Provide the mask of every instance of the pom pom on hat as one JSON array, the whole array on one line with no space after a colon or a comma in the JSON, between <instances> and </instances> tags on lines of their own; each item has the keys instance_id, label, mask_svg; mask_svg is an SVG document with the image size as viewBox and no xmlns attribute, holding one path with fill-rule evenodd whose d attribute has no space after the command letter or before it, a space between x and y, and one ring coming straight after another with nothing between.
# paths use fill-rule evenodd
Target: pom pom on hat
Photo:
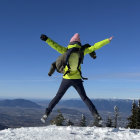
<instances>
[{"instance_id":1,"label":"pom pom on hat","mask_svg":"<svg viewBox=\"0 0 140 140\"><path fill-rule=\"evenodd\" d=\"M73 34L75 35L70 39L70 42L75 42L73 41L81 42L80 39L80 35L77 33Z\"/></svg>"}]
</instances>

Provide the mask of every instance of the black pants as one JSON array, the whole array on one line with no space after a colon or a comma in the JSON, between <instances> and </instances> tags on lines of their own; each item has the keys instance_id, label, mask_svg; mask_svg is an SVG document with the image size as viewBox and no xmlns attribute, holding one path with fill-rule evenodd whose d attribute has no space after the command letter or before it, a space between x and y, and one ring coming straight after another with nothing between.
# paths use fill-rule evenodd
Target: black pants
<instances>
[{"instance_id":1,"label":"black pants","mask_svg":"<svg viewBox=\"0 0 140 140\"><path fill-rule=\"evenodd\" d=\"M88 107L94 117L98 115L98 113L94 105L91 101L87 96L85 90L83 86L83 81L80 79L63 79L60 86L58 91L56 95L49 104L47 110L49 112L45 112L48 114L50 113L57 103L58 103L65 93L70 86L73 86L77 91L84 102Z\"/></svg>"}]
</instances>

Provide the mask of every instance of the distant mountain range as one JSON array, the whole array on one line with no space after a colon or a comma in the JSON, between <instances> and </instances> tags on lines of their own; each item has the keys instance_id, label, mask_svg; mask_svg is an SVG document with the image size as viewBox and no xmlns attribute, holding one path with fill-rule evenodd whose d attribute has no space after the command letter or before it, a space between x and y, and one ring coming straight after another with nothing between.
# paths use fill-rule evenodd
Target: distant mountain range
<instances>
[{"instance_id":1,"label":"distant mountain range","mask_svg":"<svg viewBox=\"0 0 140 140\"><path fill-rule=\"evenodd\" d=\"M131 110L133 100L125 99L93 99L92 101L99 111L108 111L112 112L114 111L114 107L117 106L120 112L125 112L129 113ZM82 100L63 100L57 105L62 106L76 108L87 108L87 107L83 102ZM137 104L137 101L136 102Z\"/></svg>"},{"instance_id":2,"label":"distant mountain range","mask_svg":"<svg viewBox=\"0 0 140 140\"><path fill-rule=\"evenodd\" d=\"M131 110L133 100L127 99L93 99L92 101L96 107L99 111L104 111L113 112L114 110L114 106L116 106L118 107L120 112L124 112L129 113ZM0 100L0 107L13 107L30 108L40 108L44 106L45 108L49 104L50 100L41 100L39 101L35 100L29 101L31 100L19 99L16 99L12 100ZM87 107L81 99L71 99L67 100L62 100L55 106L58 107L65 108L69 108L83 109L87 109ZM136 99L136 103L138 102Z\"/></svg>"},{"instance_id":3,"label":"distant mountain range","mask_svg":"<svg viewBox=\"0 0 140 140\"><path fill-rule=\"evenodd\" d=\"M13 100L0 100L0 128L1 130L5 128L6 128L6 126L13 128L20 127L26 126L24 127L35 126L41 126L45 125L41 123L40 118L44 112L50 101L51 100L31 100L19 99L15 99ZM125 127L127 123L127 118L130 114L133 100L117 99L93 99L92 101L95 105L104 120L109 116L113 117L114 111L114 106L118 106L120 114L119 126L121 127ZM50 120L55 117L58 113L57 110L59 110L63 113L64 117L69 118L76 124L79 122L79 118L80 118L82 113L86 115L88 124L90 124L93 118L91 117L93 117L90 112L86 105L85 105L81 99L70 99L68 100L61 100L56 106L50 116L47 123L49 124ZM136 103L138 102L136 99Z\"/></svg>"},{"instance_id":4,"label":"distant mountain range","mask_svg":"<svg viewBox=\"0 0 140 140\"><path fill-rule=\"evenodd\" d=\"M29 100L21 99L15 99L13 100L1 100L0 103L0 107L14 107L29 108L41 108L41 106L36 103Z\"/></svg>"},{"instance_id":5,"label":"distant mountain range","mask_svg":"<svg viewBox=\"0 0 140 140\"><path fill-rule=\"evenodd\" d=\"M132 104L133 100L127 99L92 99L92 101L96 107L99 111L104 111L113 112L114 110L114 106L117 106L118 107L120 112L123 112L130 113L131 111ZM87 107L81 99L70 99L68 100L62 100L55 106L57 107L74 108L83 109L87 109ZM43 101L34 101L37 103L41 105L46 107L49 104L50 100L45 100L47 101L43 100L45 101L41 100ZM139 100L136 100L136 104L138 101Z\"/></svg>"},{"instance_id":6,"label":"distant mountain range","mask_svg":"<svg viewBox=\"0 0 140 140\"><path fill-rule=\"evenodd\" d=\"M132 104L132 100L115 99L114 99L93 99L92 101L97 108L98 110L103 111L108 111L113 112L114 110L114 106L117 106L118 107L120 112L130 112L131 110ZM82 102L84 101L78 100L68 100L60 102L60 104L58 104L64 106L64 104L67 108L69 106L79 108L86 108L86 105Z\"/></svg>"}]
</instances>

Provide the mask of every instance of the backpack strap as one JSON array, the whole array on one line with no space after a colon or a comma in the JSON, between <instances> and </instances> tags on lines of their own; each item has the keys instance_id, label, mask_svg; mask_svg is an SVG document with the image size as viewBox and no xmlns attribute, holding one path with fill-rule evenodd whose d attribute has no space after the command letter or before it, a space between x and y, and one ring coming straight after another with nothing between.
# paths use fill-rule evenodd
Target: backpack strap
<instances>
[{"instance_id":1,"label":"backpack strap","mask_svg":"<svg viewBox=\"0 0 140 140\"><path fill-rule=\"evenodd\" d=\"M70 69L69 69L62 75L64 76L69 73L70 73Z\"/></svg>"},{"instance_id":2,"label":"backpack strap","mask_svg":"<svg viewBox=\"0 0 140 140\"><path fill-rule=\"evenodd\" d=\"M80 64L83 64L84 54L84 53L81 49L79 54L80 54L78 65L77 68L78 72L79 70L80 75L83 80L87 80L89 79L84 77L83 78L82 73L79 67L80 67Z\"/></svg>"},{"instance_id":3,"label":"backpack strap","mask_svg":"<svg viewBox=\"0 0 140 140\"><path fill-rule=\"evenodd\" d=\"M83 77L82 74L81 70L78 68L77 68L79 72L82 79L84 80L88 80L88 78Z\"/></svg>"}]
</instances>

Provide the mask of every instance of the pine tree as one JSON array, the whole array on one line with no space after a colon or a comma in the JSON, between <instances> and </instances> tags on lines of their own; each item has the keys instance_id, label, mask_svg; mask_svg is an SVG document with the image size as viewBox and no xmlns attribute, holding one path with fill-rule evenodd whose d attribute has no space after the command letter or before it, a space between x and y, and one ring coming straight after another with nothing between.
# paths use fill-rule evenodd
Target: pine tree
<instances>
[{"instance_id":1,"label":"pine tree","mask_svg":"<svg viewBox=\"0 0 140 140\"><path fill-rule=\"evenodd\" d=\"M63 126L64 124L64 120L65 120L61 112L58 110L58 114L52 121L51 119L51 124L54 125L59 126Z\"/></svg>"},{"instance_id":2,"label":"pine tree","mask_svg":"<svg viewBox=\"0 0 140 140\"><path fill-rule=\"evenodd\" d=\"M82 117L80 121L80 125L81 127L85 127L86 125L86 116L85 118L84 114L82 114Z\"/></svg>"},{"instance_id":3,"label":"pine tree","mask_svg":"<svg viewBox=\"0 0 140 140\"><path fill-rule=\"evenodd\" d=\"M106 127L112 127L113 126L112 119L109 117L107 118Z\"/></svg>"},{"instance_id":4,"label":"pine tree","mask_svg":"<svg viewBox=\"0 0 140 140\"><path fill-rule=\"evenodd\" d=\"M137 115L136 120L137 118L136 127L138 129L140 129L140 99L138 102L137 113Z\"/></svg>"},{"instance_id":5,"label":"pine tree","mask_svg":"<svg viewBox=\"0 0 140 140\"><path fill-rule=\"evenodd\" d=\"M128 117L128 120L129 122L127 126L128 127L132 129L136 129L137 127L137 119L138 115L137 117L138 108L135 102L135 99L132 104L132 108L131 111L132 113L130 117Z\"/></svg>"},{"instance_id":6,"label":"pine tree","mask_svg":"<svg viewBox=\"0 0 140 140\"><path fill-rule=\"evenodd\" d=\"M75 124L69 120L71 119L68 119L66 123L66 126L73 126Z\"/></svg>"},{"instance_id":7,"label":"pine tree","mask_svg":"<svg viewBox=\"0 0 140 140\"><path fill-rule=\"evenodd\" d=\"M118 124L118 122L119 110L117 106L114 107L115 118L114 127L117 128Z\"/></svg>"}]
</instances>

